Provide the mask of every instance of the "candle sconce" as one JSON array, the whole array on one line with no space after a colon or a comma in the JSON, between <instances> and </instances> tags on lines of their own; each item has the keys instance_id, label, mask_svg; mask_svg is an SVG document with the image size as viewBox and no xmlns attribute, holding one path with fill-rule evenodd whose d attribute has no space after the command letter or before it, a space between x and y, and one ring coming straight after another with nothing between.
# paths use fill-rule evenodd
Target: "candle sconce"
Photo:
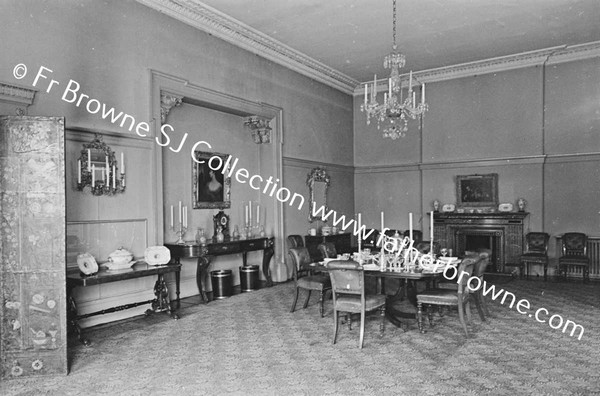
<instances>
[{"instance_id":1,"label":"candle sconce","mask_svg":"<svg viewBox=\"0 0 600 396\"><path fill-rule=\"evenodd\" d=\"M119 169L115 154L110 147L104 143L100 134L95 134L94 140L90 143L84 144L78 163L77 190L82 191L88 191L96 196L117 194L125 192L125 182L124 157L121 152L121 166L120 173L118 173Z\"/></svg>"}]
</instances>

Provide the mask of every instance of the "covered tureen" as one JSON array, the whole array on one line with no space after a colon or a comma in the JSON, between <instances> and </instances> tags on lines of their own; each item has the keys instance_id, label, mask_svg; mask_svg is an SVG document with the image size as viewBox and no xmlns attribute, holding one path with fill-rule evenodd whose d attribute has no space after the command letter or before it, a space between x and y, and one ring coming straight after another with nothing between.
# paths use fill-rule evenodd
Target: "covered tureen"
<instances>
[{"instance_id":1,"label":"covered tureen","mask_svg":"<svg viewBox=\"0 0 600 396\"><path fill-rule=\"evenodd\" d=\"M133 257L133 253L122 247L116 250L109 254L108 260L105 264L109 270L114 270L130 268L136 261L132 261Z\"/></svg>"}]
</instances>

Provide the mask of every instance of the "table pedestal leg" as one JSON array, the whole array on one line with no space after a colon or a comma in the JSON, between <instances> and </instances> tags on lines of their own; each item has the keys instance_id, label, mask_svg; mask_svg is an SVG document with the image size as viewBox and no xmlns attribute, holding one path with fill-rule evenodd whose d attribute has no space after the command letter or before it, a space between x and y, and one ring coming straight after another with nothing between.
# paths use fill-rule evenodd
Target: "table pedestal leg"
<instances>
[{"instance_id":1,"label":"table pedestal leg","mask_svg":"<svg viewBox=\"0 0 600 396\"><path fill-rule=\"evenodd\" d=\"M173 319L179 319L179 317L171 308L171 304L170 299L168 294L168 290L163 274L158 274L158 278L155 284L154 289L155 298L152 302L152 309L146 310L146 315L155 312L160 312L167 311Z\"/></svg>"}]
</instances>

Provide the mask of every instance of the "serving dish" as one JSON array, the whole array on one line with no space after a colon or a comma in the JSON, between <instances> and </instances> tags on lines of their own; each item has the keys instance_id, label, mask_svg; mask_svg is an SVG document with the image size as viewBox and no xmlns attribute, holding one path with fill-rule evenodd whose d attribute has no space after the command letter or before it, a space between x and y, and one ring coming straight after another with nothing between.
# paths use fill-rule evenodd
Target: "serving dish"
<instances>
[{"instance_id":1,"label":"serving dish","mask_svg":"<svg viewBox=\"0 0 600 396\"><path fill-rule=\"evenodd\" d=\"M109 254L108 260L109 261L103 264L110 270L118 270L130 268L135 262L133 259L133 253L122 247L116 250Z\"/></svg>"}]
</instances>

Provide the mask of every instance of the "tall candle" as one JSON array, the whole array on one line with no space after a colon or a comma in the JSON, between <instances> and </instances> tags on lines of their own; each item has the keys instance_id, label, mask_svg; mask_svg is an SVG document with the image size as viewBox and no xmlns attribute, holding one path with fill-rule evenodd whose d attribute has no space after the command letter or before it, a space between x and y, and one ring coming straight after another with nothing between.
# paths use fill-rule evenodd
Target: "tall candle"
<instances>
[{"instance_id":1,"label":"tall candle","mask_svg":"<svg viewBox=\"0 0 600 396\"><path fill-rule=\"evenodd\" d=\"M358 246L359 258L359 262L362 262L361 249L361 241L362 237L360 232L359 231L358 238ZM360 231L361 223L361 213L358 213L358 228Z\"/></svg>"},{"instance_id":2,"label":"tall candle","mask_svg":"<svg viewBox=\"0 0 600 396\"><path fill-rule=\"evenodd\" d=\"M95 166L93 165L91 166L92 180L92 189L95 185Z\"/></svg>"},{"instance_id":3,"label":"tall candle","mask_svg":"<svg viewBox=\"0 0 600 396\"><path fill-rule=\"evenodd\" d=\"M383 231L384 229L384 213L385 212L381 211L381 232L385 232Z\"/></svg>"},{"instance_id":4,"label":"tall candle","mask_svg":"<svg viewBox=\"0 0 600 396\"><path fill-rule=\"evenodd\" d=\"M182 222L182 204L180 200L179 202L178 212L179 220L180 225Z\"/></svg>"},{"instance_id":5,"label":"tall candle","mask_svg":"<svg viewBox=\"0 0 600 396\"><path fill-rule=\"evenodd\" d=\"M125 172L124 155L123 151L121 154L121 174L124 174Z\"/></svg>"},{"instance_id":6,"label":"tall candle","mask_svg":"<svg viewBox=\"0 0 600 396\"><path fill-rule=\"evenodd\" d=\"M174 208L172 204L170 207L170 214L171 219L170 224L171 228L173 228L174 218Z\"/></svg>"},{"instance_id":7,"label":"tall candle","mask_svg":"<svg viewBox=\"0 0 600 396\"><path fill-rule=\"evenodd\" d=\"M187 227L187 206L184 206L183 209L183 223L184 227L188 228Z\"/></svg>"},{"instance_id":8,"label":"tall candle","mask_svg":"<svg viewBox=\"0 0 600 396\"><path fill-rule=\"evenodd\" d=\"M251 227L252 221L252 201L249 201L249 212L248 210L249 216L249 224Z\"/></svg>"},{"instance_id":9,"label":"tall candle","mask_svg":"<svg viewBox=\"0 0 600 396\"><path fill-rule=\"evenodd\" d=\"M392 93L392 80L390 77L388 80L388 96L391 97Z\"/></svg>"},{"instance_id":10,"label":"tall candle","mask_svg":"<svg viewBox=\"0 0 600 396\"><path fill-rule=\"evenodd\" d=\"M423 82L422 87L422 95L421 100L422 98L421 103L424 104L425 104L425 85Z\"/></svg>"},{"instance_id":11,"label":"tall candle","mask_svg":"<svg viewBox=\"0 0 600 396\"><path fill-rule=\"evenodd\" d=\"M430 252L433 256L433 248L434 230L434 225L433 227L434 221L434 213L432 210L430 213Z\"/></svg>"},{"instance_id":12,"label":"tall candle","mask_svg":"<svg viewBox=\"0 0 600 396\"><path fill-rule=\"evenodd\" d=\"M257 226L258 225L260 225L260 205L258 204L257 203L256 219Z\"/></svg>"},{"instance_id":13,"label":"tall candle","mask_svg":"<svg viewBox=\"0 0 600 396\"><path fill-rule=\"evenodd\" d=\"M369 84L365 84L364 89L364 104L366 107L367 103L368 86L368 85Z\"/></svg>"},{"instance_id":14,"label":"tall candle","mask_svg":"<svg viewBox=\"0 0 600 396\"><path fill-rule=\"evenodd\" d=\"M374 78L374 82L373 93L372 101L374 101L376 100L377 92L377 77L375 74Z\"/></svg>"},{"instance_id":15,"label":"tall candle","mask_svg":"<svg viewBox=\"0 0 600 396\"><path fill-rule=\"evenodd\" d=\"M409 213L409 237L412 242L413 239L413 228L412 213Z\"/></svg>"},{"instance_id":16,"label":"tall candle","mask_svg":"<svg viewBox=\"0 0 600 396\"><path fill-rule=\"evenodd\" d=\"M91 171L91 151L89 148L87 151L88 162L88 166L87 167L88 171Z\"/></svg>"},{"instance_id":17,"label":"tall candle","mask_svg":"<svg viewBox=\"0 0 600 396\"><path fill-rule=\"evenodd\" d=\"M108 175L109 169L109 161L108 156L105 156L105 168Z\"/></svg>"},{"instance_id":18,"label":"tall candle","mask_svg":"<svg viewBox=\"0 0 600 396\"><path fill-rule=\"evenodd\" d=\"M409 91L412 91L412 69L409 74Z\"/></svg>"},{"instance_id":19,"label":"tall candle","mask_svg":"<svg viewBox=\"0 0 600 396\"><path fill-rule=\"evenodd\" d=\"M412 106L415 107L416 107L416 92L413 91L412 94Z\"/></svg>"},{"instance_id":20,"label":"tall candle","mask_svg":"<svg viewBox=\"0 0 600 396\"><path fill-rule=\"evenodd\" d=\"M81 184L81 160L78 160L78 183Z\"/></svg>"},{"instance_id":21,"label":"tall candle","mask_svg":"<svg viewBox=\"0 0 600 396\"><path fill-rule=\"evenodd\" d=\"M116 187L116 167L113 163L112 171L112 175L113 179L112 178L113 184L113 189L117 188Z\"/></svg>"},{"instance_id":22,"label":"tall candle","mask_svg":"<svg viewBox=\"0 0 600 396\"><path fill-rule=\"evenodd\" d=\"M246 205L244 205L245 211L245 226L248 226L248 206Z\"/></svg>"}]
</instances>

